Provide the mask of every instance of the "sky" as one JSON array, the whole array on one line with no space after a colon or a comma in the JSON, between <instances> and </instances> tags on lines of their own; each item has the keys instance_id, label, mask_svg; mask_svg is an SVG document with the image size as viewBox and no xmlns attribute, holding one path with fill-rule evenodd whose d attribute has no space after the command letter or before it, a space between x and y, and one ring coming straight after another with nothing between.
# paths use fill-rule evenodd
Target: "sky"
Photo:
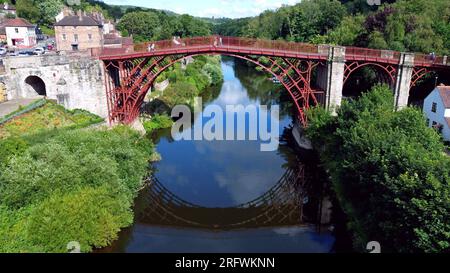
<instances>
[{"instance_id":1,"label":"sky","mask_svg":"<svg viewBox=\"0 0 450 273\"><path fill-rule=\"evenodd\" d=\"M280 7L284 4L291 5L296 4L302 0L104 0L105 3L119 5L129 5L160 9L169 10L181 14L188 14L200 17L213 17L243 18L241 17L255 16L268 9L275 9Z\"/></svg>"}]
</instances>

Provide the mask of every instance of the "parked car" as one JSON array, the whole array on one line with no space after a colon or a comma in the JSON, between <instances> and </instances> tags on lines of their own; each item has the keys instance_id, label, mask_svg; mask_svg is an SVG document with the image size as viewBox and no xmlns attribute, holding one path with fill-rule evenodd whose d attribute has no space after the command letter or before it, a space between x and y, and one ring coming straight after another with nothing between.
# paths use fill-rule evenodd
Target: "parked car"
<instances>
[{"instance_id":1,"label":"parked car","mask_svg":"<svg viewBox=\"0 0 450 273\"><path fill-rule=\"evenodd\" d=\"M39 48L35 48L33 52L37 54L35 55L40 55L45 54L45 50L41 47L37 47Z\"/></svg>"},{"instance_id":2,"label":"parked car","mask_svg":"<svg viewBox=\"0 0 450 273\"><path fill-rule=\"evenodd\" d=\"M37 55L35 52L31 51L21 51L16 55L19 56L26 56Z\"/></svg>"},{"instance_id":3,"label":"parked car","mask_svg":"<svg viewBox=\"0 0 450 273\"><path fill-rule=\"evenodd\" d=\"M7 53L8 52L6 48L0 48L0 56L5 56Z\"/></svg>"}]
</instances>

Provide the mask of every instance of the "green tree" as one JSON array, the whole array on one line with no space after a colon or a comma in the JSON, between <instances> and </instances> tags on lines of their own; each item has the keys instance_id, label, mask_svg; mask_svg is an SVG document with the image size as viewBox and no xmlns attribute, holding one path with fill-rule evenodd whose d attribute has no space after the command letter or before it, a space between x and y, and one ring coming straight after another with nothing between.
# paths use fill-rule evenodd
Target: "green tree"
<instances>
[{"instance_id":1,"label":"green tree","mask_svg":"<svg viewBox=\"0 0 450 273\"><path fill-rule=\"evenodd\" d=\"M355 248L362 251L368 241L379 241L385 252L442 252L450 250L450 225L448 219L450 212L450 160L443 152L444 146L436 132L426 126L423 115L419 109L409 108L397 112L393 110L393 94L389 88L378 86L357 100L345 103L338 110L338 117L333 117L323 109L316 109L309 113L310 125L307 129L307 133L319 149L321 158L329 172L337 196L349 219L349 226L355 236Z\"/></svg>"},{"instance_id":2,"label":"green tree","mask_svg":"<svg viewBox=\"0 0 450 273\"><path fill-rule=\"evenodd\" d=\"M358 43L357 38L363 34L365 30L363 24L365 17L361 15L353 16L345 17L340 24L340 25L328 33L327 41L333 44L345 46L352 46Z\"/></svg>"},{"instance_id":3,"label":"green tree","mask_svg":"<svg viewBox=\"0 0 450 273\"><path fill-rule=\"evenodd\" d=\"M124 15L120 21L118 25L118 29L128 34L133 36L134 40L138 42L147 41L157 38L156 35L158 33L158 29L160 25L159 17L156 13L148 11L149 12L140 11L136 12L131 12Z\"/></svg>"},{"instance_id":4,"label":"green tree","mask_svg":"<svg viewBox=\"0 0 450 273\"><path fill-rule=\"evenodd\" d=\"M40 18L41 14L40 11L37 5L36 6L33 0L21 0L16 3L16 10L18 17L24 18L32 22L33 23L37 23L41 17Z\"/></svg>"},{"instance_id":5,"label":"green tree","mask_svg":"<svg viewBox=\"0 0 450 273\"><path fill-rule=\"evenodd\" d=\"M55 22L55 16L62 10L63 6L63 4L61 0L42 0L44 1L39 1L38 5L41 16L42 21L46 24L49 25Z\"/></svg>"}]
</instances>

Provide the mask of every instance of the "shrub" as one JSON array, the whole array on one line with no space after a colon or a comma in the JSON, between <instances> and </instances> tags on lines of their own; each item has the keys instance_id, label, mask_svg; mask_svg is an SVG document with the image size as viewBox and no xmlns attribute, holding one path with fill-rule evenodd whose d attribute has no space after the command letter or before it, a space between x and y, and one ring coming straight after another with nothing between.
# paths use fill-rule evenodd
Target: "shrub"
<instances>
[{"instance_id":1,"label":"shrub","mask_svg":"<svg viewBox=\"0 0 450 273\"><path fill-rule=\"evenodd\" d=\"M156 114L150 119L152 120L144 121L143 125L147 133L149 133L155 130L166 128L170 128L173 124L173 122L171 118L167 115L162 115Z\"/></svg>"},{"instance_id":2,"label":"shrub","mask_svg":"<svg viewBox=\"0 0 450 273\"><path fill-rule=\"evenodd\" d=\"M88 130L54 131L47 142L42 141L42 136L38 136L37 142L28 136L28 149L17 140L12 141L10 150L17 152L9 157L8 161L0 165L0 252L65 252L67 243L71 241L80 241L83 251L90 251L92 247L103 247L116 238L118 231L132 222L133 215L130 209L133 199L141 187L148 170L148 162L153 150L150 141L127 127L120 126L110 130Z\"/></svg>"},{"instance_id":3,"label":"shrub","mask_svg":"<svg viewBox=\"0 0 450 273\"><path fill-rule=\"evenodd\" d=\"M108 246L113 240L117 239L117 235L121 228L124 228L132 223L133 217L130 199L119 190L105 186L95 188L87 187L65 195L55 194L50 197L38 205L30 212L30 216L18 224L23 226L23 235L29 245L40 252L67 252L67 244L73 241L80 242L82 252L90 252L94 246L96 248Z\"/></svg>"},{"instance_id":4,"label":"shrub","mask_svg":"<svg viewBox=\"0 0 450 273\"><path fill-rule=\"evenodd\" d=\"M333 185L342 206L350 219L349 225L355 236L355 248L362 250L367 242L374 240L379 241L386 252L441 252L450 250L450 223L448 219L450 212L450 159L443 154L444 147L438 134L433 130L426 127L423 115L418 109L410 108L397 112L393 111L393 96L389 88L378 86L358 100L344 103L338 111L338 117L332 117L321 110L314 110L309 113L310 125L307 129L307 133L318 149L325 165L330 172Z\"/></svg>"}]
</instances>

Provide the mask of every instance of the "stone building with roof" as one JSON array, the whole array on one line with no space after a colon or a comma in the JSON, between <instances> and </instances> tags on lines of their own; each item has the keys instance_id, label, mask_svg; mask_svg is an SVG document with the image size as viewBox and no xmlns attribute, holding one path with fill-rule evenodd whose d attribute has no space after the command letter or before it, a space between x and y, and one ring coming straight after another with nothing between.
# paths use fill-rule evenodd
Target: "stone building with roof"
<instances>
[{"instance_id":1,"label":"stone building with roof","mask_svg":"<svg viewBox=\"0 0 450 273\"><path fill-rule=\"evenodd\" d=\"M441 85L435 88L425 100L423 110L427 118L427 123L429 127L432 127L442 134L444 141L450 141L450 86Z\"/></svg>"},{"instance_id":2,"label":"stone building with roof","mask_svg":"<svg viewBox=\"0 0 450 273\"><path fill-rule=\"evenodd\" d=\"M85 50L91 48L98 48L103 47L103 28L101 22L92 16L80 12L76 15L69 15L62 18L62 19L55 23L55 38L58 51L72 51Z\"/></svg>"}]
</instances>

